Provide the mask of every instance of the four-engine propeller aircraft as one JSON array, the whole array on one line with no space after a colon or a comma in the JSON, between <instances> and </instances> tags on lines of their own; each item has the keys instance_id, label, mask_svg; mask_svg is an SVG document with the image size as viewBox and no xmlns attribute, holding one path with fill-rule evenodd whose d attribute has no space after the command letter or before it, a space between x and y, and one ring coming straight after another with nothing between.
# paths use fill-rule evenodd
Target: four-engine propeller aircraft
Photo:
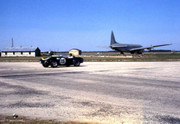
<instances>
[{"instance_id":1,"label":"four-engine propeller aircraft","mask_svg":"<svg viewBox=\"0 0 180 124\"><path fill-rule=\"evenodd\" d=\"M117 42L116 41L112 30L111 35L111 40L109 48L110 46L110 48L120 52L123 54L125 53L123 52L130 52L132 54L142 54L145 49L151 50L151 49L155 47L158 47L170 45L172 44L165 44L152 46L146 47L140 46L142 45L134 44L121 44Z\"/></svg>"}]
</instances>

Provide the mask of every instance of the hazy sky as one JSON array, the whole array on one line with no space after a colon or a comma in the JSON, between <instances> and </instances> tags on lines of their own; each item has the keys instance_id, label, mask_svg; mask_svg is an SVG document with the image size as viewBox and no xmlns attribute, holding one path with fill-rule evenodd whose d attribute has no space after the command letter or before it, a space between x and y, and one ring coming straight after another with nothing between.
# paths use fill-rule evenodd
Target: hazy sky
<instances>
[{"instance_id":1,"label":"hazy sky","mask_svg":"<svg viewBox=\"0 0 180 124\"><path fill-rule=\"evenodd\" d=\"M0 50L7 46L11 46L11 38L13 37L15 46L38 46L42 50L55 50L66 51L72 48L78 48L85 51L96 50L105 50L97 46L109 46L110 40L110 34L113 29L117 42L124 43L139 44L146 46L168 43L172 43L174 45L158 48L159 49L163 49L180 50L180 0L0 0Z\"/></svg>"}]
</instances>

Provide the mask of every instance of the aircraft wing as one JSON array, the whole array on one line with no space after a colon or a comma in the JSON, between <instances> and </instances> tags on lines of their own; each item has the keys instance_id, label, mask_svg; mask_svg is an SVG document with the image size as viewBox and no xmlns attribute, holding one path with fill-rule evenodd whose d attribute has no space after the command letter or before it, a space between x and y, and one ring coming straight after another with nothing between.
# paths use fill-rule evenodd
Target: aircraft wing
<instances>
[{"instance_id":1,"label":"aircraft wing","mask_svg":"<svg viewBox=\"0 0 180 124\"><path fill-rule=\"evenodd\" d=\"M151 50L152 48L164 46L170 45L172 44L164 44L160 45L156 45L148 47L133 48L129 50L131 51L135 51L142 50L146 49Z\"/></svg>"}]
</instances>

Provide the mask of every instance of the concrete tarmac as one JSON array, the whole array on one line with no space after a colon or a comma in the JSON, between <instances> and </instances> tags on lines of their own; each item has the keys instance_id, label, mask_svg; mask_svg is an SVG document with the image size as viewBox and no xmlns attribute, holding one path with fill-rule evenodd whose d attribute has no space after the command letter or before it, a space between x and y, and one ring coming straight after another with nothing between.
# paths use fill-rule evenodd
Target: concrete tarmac
<instances>
[{"instance_id":1,"label":"concrete tarmac","mask_svg":"<svg viewBox=\"0 0 180 124\"><path fill-rule=\"evenodd\" d=\"M61 121L72 121L89 122L127 124L157 123L164 124L180 124L180 62L85 62L79 67L72 67L44 68L40 63L32 62L14 62L10 63L0 63L0 115L12 115L14 112L20 116L26 116L31 118L54 119Z\"/></svg>"}]
</instances>

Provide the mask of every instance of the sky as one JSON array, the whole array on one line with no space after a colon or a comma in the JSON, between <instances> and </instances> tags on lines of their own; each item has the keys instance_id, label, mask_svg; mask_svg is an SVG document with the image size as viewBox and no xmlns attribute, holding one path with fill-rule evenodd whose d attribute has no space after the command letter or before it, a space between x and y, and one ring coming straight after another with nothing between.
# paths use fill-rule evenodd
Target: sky
<instances>
[{"instance_id":1,"label":"sky","mask_svg":"<svg viewBox=\"0 0 180 124\"><path fill-rule=\"evenodd\" d=\"M155 49L161 49L180 50L180 0L0 0L0 50L11 45L11 39L13 38L14 42L14 46L23 46L25 47L30 46L39 47L43 51L54 50L63 51L67 51L73 48L77 48L86 51L109 51L112 49L104 49L98 46L109 46L111 31L113 31L117 42L121 43L140 44L144 46L147 46L171 43L171 46L160 47Z\"/></svg>"}]
</instances>

